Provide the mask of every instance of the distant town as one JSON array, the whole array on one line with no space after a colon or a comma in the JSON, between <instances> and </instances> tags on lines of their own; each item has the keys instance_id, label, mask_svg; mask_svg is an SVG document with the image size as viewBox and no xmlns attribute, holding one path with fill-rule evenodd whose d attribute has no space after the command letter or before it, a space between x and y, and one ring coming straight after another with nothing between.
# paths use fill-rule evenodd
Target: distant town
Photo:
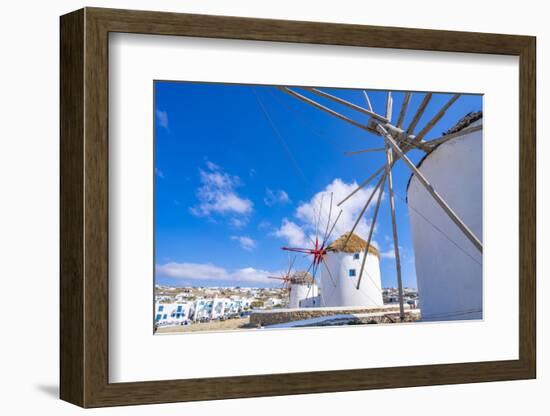
<instances>
[{"instance_id":1,"label":"distant town","mask_svg":"<svg viewBox=\"0 0 550 416\"><path fill-rule=\"evenodd\" d=\"M220 287L176 287L155 285L155 315L154 324L155 332L166 333L192 332L210 330L225 330L246 329L264 327L277 327L280 325L258 325L250 320L251 315L271 311L287 311L289 307L289 292L288 288ZM383 288L382 292L385 310L397 309L399 304L399 294L397 288ZM416 309L419 301L417 289L413 288L404 288L404 300L409 309ZM327 324L332 324L339 319L337 315L333 321L327 321ZM345 319L340 324L347 324L350 319ZM379 323L373 321L364 323Z\"/></svg>"}]
</instances>

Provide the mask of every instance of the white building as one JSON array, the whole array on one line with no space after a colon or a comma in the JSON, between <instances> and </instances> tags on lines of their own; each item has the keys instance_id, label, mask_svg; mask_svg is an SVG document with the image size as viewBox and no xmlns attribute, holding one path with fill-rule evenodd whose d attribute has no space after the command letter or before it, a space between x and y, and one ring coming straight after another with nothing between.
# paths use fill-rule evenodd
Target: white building
<instances>
[{"instance_id":1,"label":"white building","mask_svg":"<svg viewBox=\"0 0 550 416\"><path fill-rule=\"evenodd\" d=\"M414 248L418 289L423 320L458 320L482 318L482 255L465 236L429 194L416 177L412 177L408 185L407 196ZM417 167L459 217L482 242L482 234L483 195L482 188L483 177L482 162L482 129L469 133L461 134L436 147L421 160ZM482 125L481 113L467 115L451 132L459 131L464 128Z\"/></svg>"},{"instance_id":2,"label":"white building","mask_svg":"<svg viewBox=\"0 0 550 416\"><path fill-rule=\"evenodd\" d=\"M189 298L193 297L193 294L188 292L180 292L175 296L175 300L180 302L185 301Z\"/></svg>"},{"instance_id":3,"label":"white building","mask_svg":"<svg viewBox=\"0 0 550 416\"><path fill-rule=\"evenodd\" d=\"M155 303L155 324L160 326L171 325L180 325L191 321L194 310L194 306L193 303L187 302L177 302L173 303Z\"/></svg>"},{"instance_id":4,"label":"white building","mask_svg":"<svg viewBox=\"0 0 550 416\"><path fill-rule=\"evenodd\" d=\"M193 312L191 319L194 321L217 319L241 314L243 311L247 310L251 307L252 299L248 298L235 297L233 298L219 298L197 299L193 304Z\"/></svg>"},{"instance_id":5,"label":"white building","mask_svg":"<svg viewBox=\"0 0 550 416\"><path fill-rule=\"evenodd\" d=\"M210 314L209 318L212 319L216 319L225 316L227 307L230 302L230 299L224 298L216 298L212 300L212 306L210 310Z\"/></svg>"},{"instance_id":6,"label":"white building","mask_svg":"<svg viewBox=\"0 0 550 416\"><path fill-rule=\"evenodd\" d=\"M311 274L302 270L301 272L297 272L292 275L289 280L289 308L310 307L319 307L318 300L316 305L316 299L318 295L318 288Z\"/></svg>"},{"instance_id":7,"label":"white building","mask_svg":"<svg viewBox=\"0 0 550 416\"><path fill-rule=\"evenodd\" d=\"M321 265L319 270L321 291L320 296L321 306L351 306L374 307L383 306L380 271L379 252L374 246L367 247L367 242L353 233L345 248L344 243L347 238L348 232L340 237L327 247L327 253L324 258L327 266ZM368 255L359 290L357 284L364 255Z\"/></svg>"},{"instance_id":8,"label":"white building","mask_svg":"<svg viewBox=\"0 0 550 416\"><path fill-rule=\"evenodd\" d=\"M206 319L210 320L212 316L214 301L213 299L197 299L194 303L194 313L192 317L193 321L199 321L202 319Z\"/></svg>"}]
</instances>

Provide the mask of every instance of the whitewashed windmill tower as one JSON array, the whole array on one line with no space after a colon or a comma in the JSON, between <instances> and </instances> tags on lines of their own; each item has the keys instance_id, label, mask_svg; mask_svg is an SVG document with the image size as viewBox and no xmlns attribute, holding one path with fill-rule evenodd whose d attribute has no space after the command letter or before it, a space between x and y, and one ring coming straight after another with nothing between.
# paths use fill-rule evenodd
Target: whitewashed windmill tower
<instances>
[{"instance_id":1,"label":"whitewashed windmill tower","mask_svg":"<svg viewBox=\"0 0 550 416\"><path fill-rule=\"evenodd\" d=\"M310 307L319 306L318 301L318 288L312 275L307 271L301 271L293 272L292 269L296 259L295 257L289 260L289 265L287 271L278 276L269 276L268 279L282 280L282 288L286 290L288 294L288 308Z\"/></svg>"},{"instance_id":2,"label":"whitewashed windmill tower","mask_svg":"<svg viewBox=\"0 0 550 416\"><path fill-rule=\"evenodd\" d=\"M313 276L308 271L298 271L291 276L289 283L289 288L290 292L289 297L289 308L312 307L316 307L320 306L319 301L319 294L318 287L314 280Z\"/></svg>"},{"instance_id":3,"label":"whitewashed windmill tower","mask_svg":"<svg viewBox=\"0 0 550 416\"><path fill-rule=\"evenodd\" d=\"M416 262L419 291L422 295L420 301L424 320L442 320L482 319L482 286L481 271L482 257L481 252L475 249L439 206L430 197L414 175L410 180L407 189L407 196ZM482 127L481 112L467 115L443 137L445 141L438 146L434 146L417 165L418 169L441 194L458 215L476 235L482 238L482 217L483 207L482 178Z\"/></svg>"},{"instance_id":4,"label":"whitewashed windmill tower","mask_svg":"<svg viewBox=\"0 0 550 416\"><path fill-rule=\"evenodd\" d=\"M323 198L321 198L315 234L315 239L311 238L312 247L283 247L283 250L301 253L311 257L311 262L306 273L311 272L313 282L312 287L306 294L306 300L299 301L300 307L340 307L344 306L369 307L379 307L383 305L379 258L379 253L377 249L352 232L347 232L329 244L331 236L342 214L342 209L332 224L331 220L333 207L333 196L331 193L326 227L324 233L320 234L319 229L323 207ZM317 281L320 289L318 295L314 293Z\"/></svg>"},{"instance_id":5,"label":"whitewashed windmill tower","mask_svg":"<svg viewBox=\"0 0 550 416\"><path fill-rule=\"evenodd\" d=\"M373 246L367 246L366 242L354 233L348 240L349 232L338 238L328 246L325 261L327 269L321 271L320 283L323 294L322 306L348 306L379 307L383 305L379 256L379 251ZM360 276L361 265L365 256L369 258L366 266ZM359 281L363 282L357 290Z\"/></svg>"},{"instance_id":6,"label":"whitewashed windmill tower","mask_svg":"<svg viewBox=\"0 0 550 416\"><path fill-rule=\"evenodd\" d=\"M426 92L408 127L403 126L411 98L412 92L405 92L402 106L395 122L392 111L393 103L392 92L387 92L385 114L379 114L373 111L367 92L364 91L367 108L355 104L315 88L302 88L307 92L324 98L369 116L367 125L340 113L291 88L279 87L282 91L312 106L360 129L383 139L383 147L360 150L349 153L381 152L385 153L385 163L365 180L349 195L340 202L339 206L376 179L376 184L343 245L345 247L374 197L378 194L366 246L370 247L383 193L387 184L388 203L392 221L392 230L397 280L400 304L400 319L404 320L403 288L401 272L401 264L395 208L392 168L400 158L410 170L413 177L408 193L409 197L408 206L410 212L415 212L435 231L428 237L422 236L426 226L412 220L415 260L417 264L417 278L423 319L429 320L448 319L475 319L481 317L481 306L480 302L482 278L481 258L483 250L481 228L481 160L476 158L481 156L481 121L462 130L429 140L425 138L451 106L461 97L455 93L417 133L416 128L434 94ZM425 152L424 167L417 167L406 154L415 148ZM448 244L438 252L439 258L436 263L430 250L440 242L442 237L435 237L435 232L449 240L455 248ZM320 253L316 243L313 252L315 264L326 263L326 248L323 243ZM472 267L453 269L448 266L470 261ZM361 277L371 256L364 256L359 273ZM434 222L444 218L445 226L442 230ZM477 293L472 302L465 301L473 292ZM416 208L416 204L425 207L427 215ZM362 279L358 279L356 290L361 290ZM451 299L463 298L458 303ZM468 279L464 278L463 273L468 273ZM454 170L449 167L446 163L452 164ZM475 202L466 200L475 197ZM477 155L471 155L477 150Z\"/></svg>"}]
</instances>

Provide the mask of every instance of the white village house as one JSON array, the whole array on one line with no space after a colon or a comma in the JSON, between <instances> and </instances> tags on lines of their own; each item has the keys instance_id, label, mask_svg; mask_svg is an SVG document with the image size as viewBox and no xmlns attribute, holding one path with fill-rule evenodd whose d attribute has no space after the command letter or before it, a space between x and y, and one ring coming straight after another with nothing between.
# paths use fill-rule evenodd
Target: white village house
<instances>
[{"instance_id":1,"label":"white village house","mask_svg":"<svg viewBox=\"0 0 550 416\"><path fill-rule=\"evenodd\" d=\"M160 326L167 325L180 325L187 321L189 321L194 311L194 303L187 302L161 303L157 302L155 304L155 324Z\"/></svg>"},{"instance_id":2,"label":"white village house","mask_svg":"<svg viewBox=\"0 0 550 416\"><path fill-rule=\"evenodd\" d=\"M161 326L182 325L187 323L199 321L202 319L210 320L239 314L249 309L251 306L252 299L239 297L229 298L203 298L192 301L183 301L176 297L176 302L169 302L160 303L158 298L155 304L155 324Z\"/></svg>"}]
</instances>

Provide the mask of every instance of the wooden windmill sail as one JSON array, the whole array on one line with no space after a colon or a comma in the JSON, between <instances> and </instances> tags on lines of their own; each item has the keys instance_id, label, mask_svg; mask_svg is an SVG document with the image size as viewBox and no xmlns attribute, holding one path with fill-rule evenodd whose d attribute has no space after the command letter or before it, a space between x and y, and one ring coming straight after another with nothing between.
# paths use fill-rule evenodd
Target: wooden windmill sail
<instances>
[{"instance_id":1,"label":"wooden windmill sail","mask_svg":"<svg viewBox=\"0 0 550 416\"><path fill-rule=\"evenodd\" d=\"M281 272L280 276L268 276L269 279L280 280L281 282L281 288L286 291L290 300L290 290L291 290L290 286L294 274L293 269L296 258L297 257L288 258L288 267L285 272Z\"/></svg>"},{"instance_id":2,"label":"wooden windmill sail","mask_svg":"<svg viewBox=\"0 0 550 416\"><path fill-rule=\"evenodd\" d=\"M333 285L337 284L326 263L325 258L331 237L336 226L342 214L342 210L340 210L335 220L332 223L333 203L333 194L331 193L327 220L326 225L322 227L321 221L323 210L323 199L322 197L317 215L315 230L315 237L309 237L311 243L311 247L282 247L282 250L303 254L311 259L310 265L305 272L311 274L313 281L311 288L317 283L316 278L319 267L323 266L329 275ZM322 228L326 229L320 235Z\"/></svg>"},{"instance_id":3,"label":"wooden windmill sail","mask_svg":"<svg viewBox=\"0 0 550 416\"><path fill-rule=\"evenodd\" d=\"M316 88L302 88L310 93L319 96L363 114L369 116L368 122L364 124L338 112L293 89L286 87L278 87L284 92L365 132L381 137L383 141L383 147L371 148L348 152L348 156L370 152L385 152L385 163L377 169L351 193L344 198L337 204L340 206L356 195L359 190L376 180L376 184L349 233L350 237L372 201L376 199L375 206L367 240L367 248L371 243L374 229L379 212L382 196L387 189L392 226L392 232L399 297L401 319L404 320L403 289L401 270L401 260L399 250L399 239L396 220L392 169L400 158L428 193L477 250L481 253L483 249L481 241L455 212L410 159L406 154L413 149L418 149L427 153L439 145L455 137L459 133L453 133L427 140L426 138L437 123L459 98L461 94L454 94L421 129L417 127L431 100L433 93L426 93L408 126L403 126L413 93L406 91L399 113L394 118L392 91L387 93L384 114L379 114L373 110L367 91L364 92L367 108L355 104ZM363 257L356 289L360 287L367 256ZM469 127L459 134L470 133L481 129L481 125ZM316 246L308 252L318 257L322 254ZM326 247L322 243L320 247Z\"/></svg>"}]
</instances>

